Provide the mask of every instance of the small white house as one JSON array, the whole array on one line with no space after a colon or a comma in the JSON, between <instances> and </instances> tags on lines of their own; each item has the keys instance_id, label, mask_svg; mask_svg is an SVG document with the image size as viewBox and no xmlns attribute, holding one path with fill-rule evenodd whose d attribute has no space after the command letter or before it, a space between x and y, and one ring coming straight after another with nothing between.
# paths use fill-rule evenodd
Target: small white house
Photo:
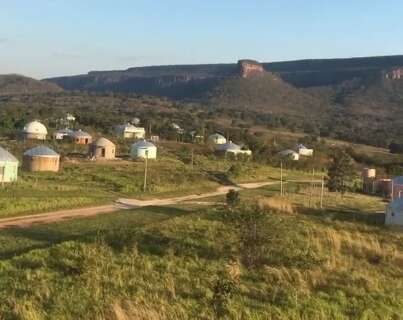
<instances>
[{"instance_id":1,"label":"small white house","mask_svg":"<svg viewBox=\"0 0 403 320\"><path fill-rule=\"evenodd\" d=\"M300 156L299 153L296 152L292 150L288 149L280 152L279 151L279 155L285 158L288 158L294 161L298 161Z\"/></svg>"},{"instance_id":2,"label":"small white house","mask_svg":"<svg viewBox=\"0 0 403 320\"><path fill-rule=\"evenodd\" d=\"M144 158L151 159L156 159L157 155L157 148L154 144L143 139L135 143L131 146L130 155L132 159Z\"/></svg>"},{"instance_id":3,"label":"small white house","mask_svg":"<svg viewBox=\"0 0 403 320\"><path fill-rule=\"evenodd\" d=\"M298 154L303 156L312 157L313 155L314 150L306 147L306 146L302 144L298 144L297 147Z\"/></svg>"},{"instance_id":4,"label":"small white house","mask_svg":"<svg viewBox=\"0 0 403 320\"><path fill-rule=\"evenodd\" d=\"M128 123L128 124L116 126L115 129L116 133L126 139L144 139L145 137L145 129L142 127L137 127L133 125Z\"/></svg>"},{"instance_id":5,"label":"small white house","mask_svg":"<svg viewBox=\"0 0 403 320\"><path fill-rule=\"evenodd\" d=\"M403 226L403 198L398 198L393 201L388 205L386 209L385 220L385 224L388 225L396 225Z\"/></svg>"},{"instance_id":6,"label":"small white house","mask_svg":"<svg viewBox=\"0 0 403 320\"><path fill-rule=\"evenodd\" d=\"M252 153L252 151L247 149L242 149L239 145L235 144L231 141L226 142L228 143L220 144L216 145L216 150L219 151L236 155L241 154L251 155Z\"/></svg>"},{"instance_id":7,"label":"small white house","mask_svg":"<svg viewBox=\"0 0 403 320\"><path fill-rule=\"evenodd\" d=\"M66 128L67 129L60 129L54 132L53 134L53 138L56 140L64 140L66 138L71 137L74 133L74 131L70 129Z\"/></svg>"},{"instance_id":8,"label":"small white house","mask_svg":"<svg viewBox=\"0 0 403 320\"><path fill-rule=\"evenodd\" d=\"M228 141L227 140L223 135L217 133L210 135L208 139L210 140L209 141L217 145L224 144Z\"/></svg>"}]
</instances>

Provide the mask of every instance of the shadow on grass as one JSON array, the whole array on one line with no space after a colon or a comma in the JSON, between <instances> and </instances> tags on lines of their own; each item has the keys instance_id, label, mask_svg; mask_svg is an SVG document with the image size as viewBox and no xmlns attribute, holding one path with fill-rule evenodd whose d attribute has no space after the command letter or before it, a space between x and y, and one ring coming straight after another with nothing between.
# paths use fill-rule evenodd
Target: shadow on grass
<instances>
[{"instance_id":1,"label":"shadow on grass","mask_svg":"<svg viewBox=\"0 0 403 320\"><path fill-rule=\"evenodd\" d=\"M206 172L211 180L225 186L236 186L236 182L235 184L231 179L228 178L227 174L219 171L206 171Z\"/></svg>"},{"instance_id":2,"label":"shadow on grass","mask_svg":"<svg viewBox=\"0 0 403 320\"><path fill-rule=\"evenodd\" d=\"M113 214L102 215L71 220L52 224L38 225L27 228L11 228L0 231L0 259L8 259L36 249L42 249L68 241L78 241L84 243L92 243L103 237L106 233L112 233L117 237L121 236L126 237L120 233L130 230L134 231L148 224L156 223L176 217L188 214L194 210L171 207L149 206L131 210L123 211Z\"/></svg>"},{"instance_id":3,"label":"shadow on grass","mask_svg":"<svg viewBox=\"0 0 403 320\"><path fill-rule=\"evenodd\" d=\"M298 212L305 215L334 220L345 222L356 222L363 223L369 225L384 225L385 219L385 213L371 213L361 212L353 209L347 206L341 206L340 209L320 209L301 207L298 208Z\"/></svg>"}]
</instances>

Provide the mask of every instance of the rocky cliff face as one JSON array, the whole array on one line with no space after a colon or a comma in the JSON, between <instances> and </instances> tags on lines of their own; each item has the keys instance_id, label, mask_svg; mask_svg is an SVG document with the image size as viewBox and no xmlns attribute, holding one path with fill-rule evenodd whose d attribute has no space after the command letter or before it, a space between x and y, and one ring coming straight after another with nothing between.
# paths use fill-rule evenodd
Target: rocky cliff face
<instances>
[{"instance_id":1,"label":"rocky cliff face","mask_svg":"<svg viewBox=\"0 0 403 320\"><path fill-rule=\"evenodd\" d=\"M260 75L264 73L264 69L262 65L258 62L253 60L239 60L238 62L239 72L240 76L244 78L249 78L254 77Z\"/></svg>"}]
</instances>

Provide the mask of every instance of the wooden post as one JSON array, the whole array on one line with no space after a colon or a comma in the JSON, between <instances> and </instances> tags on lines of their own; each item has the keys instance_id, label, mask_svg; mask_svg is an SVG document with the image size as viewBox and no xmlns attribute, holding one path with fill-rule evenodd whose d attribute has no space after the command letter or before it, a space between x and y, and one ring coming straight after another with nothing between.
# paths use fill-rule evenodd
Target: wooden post
<instances>
[{"instance_id":1,"label":"wooden post","mask_svg":"<svg viewBox=\"0 0 403 320\"><path fill-rule=\"evenodd\" d=\"M310 189L309 200L308 207L311 207L311 202L314 186L314 177L315 171L313 168L312 175Z\"/></svg>"},{"instance_id":2,"label":"wooden post","mask_svg":"<svg viewBox=\"0 0 403 320\"><path fill-rule=\"evenodd\" d=\"M194 165L194 150L192 147L191 152L191 167L193 171Z\"/></svg>"},{"instance_id":3,"label":"wooden post","mask_svg":"<svg viewBox=\"0 0 403 320\"><path fill-rule=\"evenodd\" d=\"M324 175L322 175L321 188L320 204L320 208L323 209L323 204L324 188Z\"/></svg>"},{"instance_id":4,"label":"wooden post","mask_svg":"<svg viewBox=\"0 0 403 320\"><path fill-rule=\"evenodd\" d=\"M146 192L147 184L147 177L148 161L148 150L146 150L145 153L145 165L144 176L144 180L143 191Z\"/></svg>"},{"instance_id":5,"label":"wooden post","mask_svg":"<svg viewBox=\"0 0 403 320\"><path fill-rule=\"evenodd\" d=\"M280 195L283 196L283 163L281 160L280 175Z\"/></svg>"}]
</instances>

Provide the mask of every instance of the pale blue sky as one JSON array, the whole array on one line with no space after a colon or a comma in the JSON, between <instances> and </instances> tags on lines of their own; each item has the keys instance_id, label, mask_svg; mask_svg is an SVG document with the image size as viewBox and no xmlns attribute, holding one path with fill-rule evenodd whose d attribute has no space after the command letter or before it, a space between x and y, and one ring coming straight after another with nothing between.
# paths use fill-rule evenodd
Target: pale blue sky
<instances>
[{"instance_id":1,"label":"pale blue sky","mask_svg":"<svg viewBox=\"0 0 403 320\"><path fill-rule=\"evenodd\" d=\"M240 58L250 58L265 62L296 59L403 54L403 29L401 25L403 1L398 0L207 0L13 0L0 0L0 73L18 73L39 78L53 76L85 73L91 70L120 69L135 66L169 64L184 64L234 62Z\"/></svg>"}]
</instances>

